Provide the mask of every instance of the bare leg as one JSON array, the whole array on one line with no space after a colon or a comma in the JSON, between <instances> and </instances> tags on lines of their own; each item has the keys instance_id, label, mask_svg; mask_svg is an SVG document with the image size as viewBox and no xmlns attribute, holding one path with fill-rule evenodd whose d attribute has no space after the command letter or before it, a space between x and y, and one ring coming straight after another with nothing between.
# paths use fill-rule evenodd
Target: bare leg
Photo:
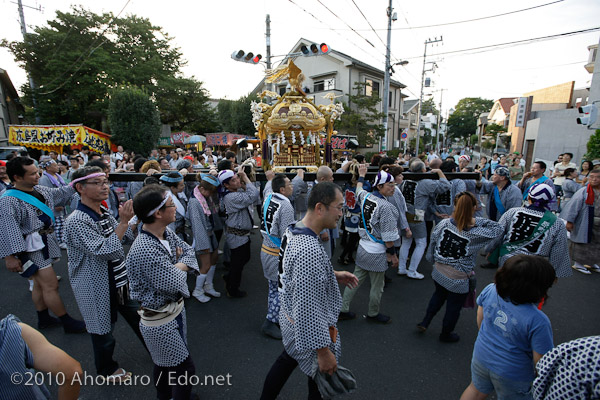
<instances>
[{"instance_id":1,"label":"bare leg","mask_svg":"<svg viewBox=\"0 0 600 400\"><path fill-rule=\"evenodd\" d=\"M34 275L34 291L38 288L42 293L43 301L52 312L57 316L62 316L66 314L66 310L58 292L58 281L52 266L37 271Z\"/></svg>"},{"instance_id":2,"label":"bare leg","mask_svg":"<svg viewBox=\"0 0 600 400\"><path fill-rule=\"evenodd\" d=\"M487 398L489 394L485 394L481 392L476 389L472 382L470 384L465 390L462 395L461 394L460 400L483 400Z\"/></svg>"},{"instance_id":3,"label":"bare leg","mask_svg":"<svg viewBox=\"0 0 600 400\"><path fill-rule=\"evenodd\" d=\"M47 309L48 307L44 301L44 300L41 287L37 284L34 284L32 292L32 300L34 304L36 311L42 311Z\"/></svg>"}]
</instances>

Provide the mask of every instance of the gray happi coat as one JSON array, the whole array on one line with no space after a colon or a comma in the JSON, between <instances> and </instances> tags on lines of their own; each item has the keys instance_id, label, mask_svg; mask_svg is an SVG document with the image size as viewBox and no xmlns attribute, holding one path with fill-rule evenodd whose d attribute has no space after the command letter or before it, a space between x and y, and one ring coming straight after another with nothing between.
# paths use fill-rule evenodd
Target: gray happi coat
<instances>
[{"instance_id":1,"label":"gray happi coat","mask_svg":"<svg viewBox=\"0 0 600 400\"><path fill-rule=\"evenodd\" d=\"M281 307L279 317L284 348L288 354L298 362L301 370L307 375L312 377L314 373L313 366L317 359L317 349L328 347L339 361L341 354L341 341L338 333L334 344L330 336L329 327L335 327L342 304L342 298L331 262L319 241L317 234L297 223L296 226L287 229L282 245L283 254L280 259L279 278Z\"/></svg>"},{"instance_id":2,"label":"gray happi coat","mask_svg":"<svg viewBox=\"0 0 600 400\"><path fill-rule=\"evenodd\" d=\"M485 218L475 217L475 227L459 231L453 218L443 219L436 225L431 235L432 239L427 252L427 260L432 263L436 262L450 266L456 270L465 273L465 279L452 279L441 273L434 267L432 273L433 280L453 293L467 293L469 285L467 275L473 271L478 251L502 234L502 228L498 223Z\"/></svg>"},{"instance_id":3,"label":"gray happi coat","mask_svg":"<svg viewBox=\"0 0 600 400\"><path fill-rule=\"evenodd\" d=\"M567 232L563 222L558 217L553 225L543 234L541 238L533 240L511 253L509 253L499 259L499 266L503 265L507 259L517 254L534 255L540 256L548 258L555 270L557 278L567 277L572 275L571 264L569 254L567 238ZM522 240L530 236L543 216L545 212L535 208L525 207L518 207L506 211L501 218L499 222L502 227L502 233L488 246L487 251L490 252L501 245L505 242L514 242Z\"/></svg>"},{"instance_id":4,"label":"gray happi coat","mask_svg":"<svg viewBox=\"0 0 600 400\"><path fill-rule=\"evenodd\" d=\"M67 217L65 229L68 252L68 263L69 279L79 308L86 324L88 332L101 335L111 332L110 295L108 265L109 261L126 258L122 244L133 240L133 233L129 227L122 242L114 231L109 237L104 237L99 223L90 216L88 212L81 210L86 205L81 205ZM114 217L110 216L110 221L114 230L118 224Z\"/></svg>"},{"instance_id":5,"label":"gray happi coat","mask_svg":"<svg viewBox=\"0 0 600 400\"><path fill-rule=\"evenodd\" d=\"M26 251L26 245L24 237L34 232L38 232L45 226L37 216L43 213L32 205L14 197L5 197L0 198L0 225L3 231L0 237L0 258L24 252ZM63 206L67 205L74 193L74 189L70 186L65 186L58 188L48 188L38 185L33 188L44 196L46 205L52 210L57 206ZM44 257L42 249L28 254L29 258L40 267L45 267L61 257L61 251L54 233L47 234L48 240L48 244L47 249L49 254L48 258Z\"/></svg>"},{"instance_id":6,"label":"gray happi coat","mask_svg":"<svg viewBox=\"0 0 600 400\"><path fill-rule=\"evenodd\" d=\"M279 246L272 242L266 230L267 227L270 235L281 240L287 228L294 223L294 210L288 198L281 194L273 194L266 213L266 218L264 218L265 212L266 201L269 195L265 196L265 203L262 208L261 232L263 239L263 246L279 250ZM278 271L278 256L270 255L261 250L261 261L265 278L271 281L277 281Z\"/></svg>"}]
</instances>

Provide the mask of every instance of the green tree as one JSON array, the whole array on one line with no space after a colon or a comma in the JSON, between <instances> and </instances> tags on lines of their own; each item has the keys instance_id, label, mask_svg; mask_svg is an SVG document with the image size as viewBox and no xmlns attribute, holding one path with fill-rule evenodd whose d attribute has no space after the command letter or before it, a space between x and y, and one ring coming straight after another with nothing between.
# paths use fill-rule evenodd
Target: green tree
<instances>
[{"instance_id":1,"label":"green tree","mask_svg":"<svg viewBox=\"0 0 600 400\"><path fill-rule=\"evenodd\" d=\"M488 125L485 129L486 134L495 136L498 133L503 133L507 132L507 128L503 127L503 126L493 123Z\"/></svg>"},{"instance_id":2,"label":"green tree","mask_svg":"<svg viewBox=\"0 0 600 400\"><path fill-rule=\"evenodd\" d=\"M179 49L171 47L171 38L159 27L155 26L147 19L134 16L116 18L112 13L96 14L79 7L74 7L68 12L57 11L55 19L48 21L48 26L37 27L21 42L2 41L1 45L9 49L20 64L30 75L38 86L34 94L26 83L22 88L24 104L31 107L33 94L37 100L37 112L43 124L83 123L100 130L107 109L110 90L123 85L143 88L154 96L157 82L177 75L184 63Z\"/></svg>"},{"instance_id":3,"label":"green tree","mask_svg":"<svg viewBox=\"0 0 600 400\"><path fill-rule=\"evenodd\" d=\"M600 159L600 129L597 129L594 134L591 135L589 140L587 144L587 152L583 158L587 160L591 160Z\"/></svg>"},{"instance_id":4,"label":"green tree","mask_svg":"<svg viewBox=\"0 0 600 400\"><path fill-rule=\"evenodd\" d=\"M220 126L221 131L226 132L233 132L232 113L232 108L233 100L221 99L217 106L217 116L218 122Z\"/></svg>"},{"instance_id":5,"label":"green tree","mask_svg":"<svg viewBox=\"0 0 600 400\"><path fill-rule=\"evenodd\" d=\"M218 131L218 125L215 111L211 108L208 101L209 97L208 91L202 87L202 83L194 78L171 77L167 77L159 82L154 96L159 107L162 122L171 125L173 131L187 131L197 133L206 133Z\"/></svg>"},{"instance_id":6,"label":"green tree","mask_svg":"<svg viewBox=\"0 0 600 400\"><path fill-rule=\"evenodd\" d=\"M477 130L477 120L481 113L489 111L493 105L494 101L480 98L462 98L457 104L454 111L448 119L448 135L453 138L460 138L465 141Z\"/></svg>"},{"instance_id":7,"label":"green tree","mask_svg":"<svg viewBox=\"0 0 600 400\"><path fill-rule=\"evenodd\" d=\"M385 114L378 111L377 106L380 101L379 94L375 91L372 96L367 96L365 88L371 84L364 82L355 82L354 87L355 94L349 94L349 98L350 106L344 104L345 111L340 120L335 123L337 129L351 135L356 135L360 146L363 147L376 143L384 134L384 126L380 123Z\"/></svg>"},{"instance_id":8,"label":"green tree","mask_svg":"<svg viewBox=\"0 0 600 400\"><path fill-rule=\"evenodd\" d=\"M148 154L155 145L161 133L161 125L159 113L155 104L147 93L139 88L132 87L116 88L112 93L109 101L108 114L108 121L112 136L112 141L130 149L135 149L136 153Z\"/></svg>"},{"instance_id":9,"label":"green tree","mask_svg":"<svg viewBox=\"0 0 600 400\"><path fill-rule=\"evenodd\" d=\"M437 116L438 114L438 109L437 109L433 98L430 98L422 102L421 113L421 115L426 115L429 113L431 113Z\"/></svg>"},{"instance_id":10,"label":"green tree","mask_svg":"<svg viewBox=\"0 0 600 400\"><path fill-rule=\"evenodd\" d=\"M221 99L217 106L217 118L222 131L227 132L248 135L252 136L256 131L252 122L252 114L250 110L250 106L252 99L250 95L243 96L239 99L234 101L233 100Z\"/></svg>"}]
</instances>

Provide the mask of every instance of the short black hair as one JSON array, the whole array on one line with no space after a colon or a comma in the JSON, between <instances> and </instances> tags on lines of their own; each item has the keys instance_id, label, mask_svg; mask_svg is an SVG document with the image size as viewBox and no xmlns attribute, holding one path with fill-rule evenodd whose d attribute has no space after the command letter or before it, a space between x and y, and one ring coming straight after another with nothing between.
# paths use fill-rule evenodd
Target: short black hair
<instances>
[{"instance_id":1,"label":"short black hair","mask_svg":"<svg viewBox=\"0 0 600 400\"><path fill-rule=\"evenodd\" d=\"M191 153L192 157L197 158L199 158L199 153L194 151L192 152Z\"/></svg>"},{"instance_id":2,"label":"short black hair","mask_svg":"<svg viewBox=\"0 0 600 400\"><path fill-rule=\"evenodd\" d=\"M34 164L34 160L32 158L19 156L8 161L6 164L7 175L12 182L15 182L14 177L15 176L23 177L26 172L24 167Z\"/></svg>"},{"instance_id":3,"label":"short black hair","mask_svg":"<svg viewBox=\"0 0 600 400\"><path fill-rule=\"evenodd\" d=\"M390 165L395 163L395 161L393 158L386 156L384 157L382 157L379 161L378 166L381 167L381 166L386 164Z\"/></svg>"},{"instance_id":4,"label":"short black hair","mask_svg":"<svg viewBox=\"0 0 600 400\"><path fill-rule=\"evenodd\" d=\"M159 205L164 199L165 193L167 189L165 187L158 184L151 184L143 187L133 198L133 209L138 219L143 223L153 223L155 219L154 215L147 216L147 214Z\"/></svg>"},{"instance_id":5,"label":"short black hair","mask_svg":"<svg viewBox=\"0 0 600 400\"><path fill-rule=\"evenodd\" d=\"M232 151L227 151L225 154L224 158L227 159L231 158L235 159L236 158L236 154Z\"/></svg>"},{"instance_id":6,"label":"short black hair","mask_svg":"<svg viewBox=\"0 0 600 400\"><path fill-rule=\"evenodd\" d=\"M89 150L89 147L84 145L85 146L82 146L81 150Z\"/></svg>"},{"instance_id":7,"label":"short black hair","mask_svg":"<svg viewBox=\"0 0 600 400\"><path fill-rule=\"evenodd\" d=\"M564 155L563 156L565 155L569 155L572 160L573 156L573 153L567 152L562 154Z\"/></svg>"},{"instance_id":8,"label":"short black hair","mask_svg":"<svg viewBox=\"0 0 600 400\"><path fill-rule=\"evenodd\" d=\"M102 158L102 156L100 154L96 153L92 153L89 155L89 159L93 160L95 156L96 157Z\"/></svg>"},{"instance_id":9,"label":"short black hair","mask_svg":"<svg viewBox=\"0 0 600 400\"><path fill-rule=\"evenodd\" d=\"M440 167L440 169L442 172L446 172L450 173L451 172L455 172L457 167L458 167L455 162L450 160L445 160L447 161L443 161Z\"/></svg>"},{"instance_id":10,"label":"short black hair","mask_svg":"<svg viewBox=\"0 0 600 400\"><path fill-rule=\"evenodd\" d=\"M320 182L312 188L311 192L308 199L308 210L314 211L316 204L320 203L326 205L330 205L336 198L337 192L341 192L341 188L333 182Z\"/></svg>"},{"instance_id":11,"label":"short black hair","mask_svg":"<svg viewBox=\"0 0 600 400\"><path fill-rule=\"evenodd\" d=\"M576 172L576 169L572 168L567 168L563 171L563 175L566 177L570 176L575 170Z\"/></svg>"},{"instance_id":12,"label":"short black hair","mask_svg":"<svg viewBox=\"0 0 600 400\"><path fill-rule=\"evenodd\" d=\"M272 186L272 191L275 193L280 193L280 190L286 186L286 175L284 174L277 174L273 179L271 184Z\"/></svg>"},{"instance_id":13,"label":"short black hair","mask_svg":"<svg viewBox=\"0 0 600 400\"><path fill-rule=\"evenodd\" d=\"M135 172L139 172L144 163L148 161L146 158L141 157L135 159L133 167Z\"/></svg>"},{"instance_id":14,"label":"short black hair","mask_svg":"<svg viewBox=\"0 0 600 400\"><path fill-rule=\"evenodd\" d=\"M87 176L96 173L101 173L105 172L101 167L95 166L85 166L83 167L78 169L74 172L72 176L72 180L73 180ZM77 184L84 184L87 182L84 180L74 185L75 190L79 193L79 190L77 190Z\"/></svg>"},{"instance_id":15,"label":"short black hair","mask_svg":"<svg viewBox=\"0 0 600 400\"><path fill-rule=\"evenodd\" d=\"M537 256L519 254L509 258L500 269L496 272L495 277L496 290L503 299L517 305L521 304L538 303L547 297L547 292L554 282L556 278L555 270L547 259Z\"/></svg>"},{"instance_id":16,"label":"short black hair","mask_svg":"<svg viewBox=\"0 0 600 400\"><path fill-rule=\"evenodd\" d=\"M363 163L365 159L364 155L360 154L356 154L354 157L355 160L359 163Z\"/></svg>"},{"instance_id":17,"label":"short black hair","mask_svg":"<svg viewBox=\"0 0 600 400\"><path fill-rule=\"evenodd\" d=\"M227 170L231 170L233 166L233 165L231 161L226 159L222 159L222 160L218 162L217 167L218 171Z\"/></svg>"},{"instance_id":18,"label":"short black hair","mask_svg":"<svg viewBox=\"0 0 600 400\"><path fill-rule=\"evenodd\" d=\"M534 164L538 164L539 165L541 169L546 170L547 166L545 162L541 161L535 161Z\"/></svg>"},{"instance_id":19,"label":"short black hair","mask_svg":"<svg viewBox=\"0 0 600 400\"><path fill-rule=\"evenodd\" d=\"M104 161L100 160L91 160L84 166L89 167L98 167L102 169L104 173L105 172L109 172L110 170L110 168Z\"/></svg>"},{"instance_id":20,"label":"short black hair","mask_svg":"<svg viewBox=\"0 0 600 400\"><path fill-rule=\"evenodd\" d=\"M161 183L161 182L158 177L154 176L149 176L144 179L143 184L144 187L150 185L160 185Z\"/></svg>"}]
</instances>

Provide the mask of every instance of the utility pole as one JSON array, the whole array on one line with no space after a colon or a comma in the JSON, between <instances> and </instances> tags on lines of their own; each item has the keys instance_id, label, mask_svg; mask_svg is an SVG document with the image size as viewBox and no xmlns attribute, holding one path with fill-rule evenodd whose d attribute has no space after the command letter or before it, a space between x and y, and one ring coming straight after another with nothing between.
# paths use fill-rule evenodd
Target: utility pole
<instances>
[{"instance_id":1,"label":"utility pole","mask_svg":"<svg viewBox=\"0 0 600 400\"><path fill-rule=\"evenodd\" d=\"M271 52L270 33L270 22L271 22L269 13L268 15L267 13L266 20L266 65L267 69L271 69Z\"/></svg>"},{"instance_id":2,"label":"utility pole","mask_svg":"<svg viewBox=\"0 0 600 400\"><path fill-rule=\"evenodd\" d=\"M34 107L36 123L39 124L40 122L40 118L38 113L37 104L37 100L35 94L36 86L34 81L29 72L28 74L28 78L32 95L32 99ZM20 19L21 30L23 37L24 42L28 41L27 40L27 34L22 1L23 0L18 0L18 8ZM41 11L41 5L40 8L35 10Z\"/></svg>"},{"instance_id":3,"label":"utility pole","mask_svg":"<svg viewBox=\"0 0 600 400\"><path fill-rule=\"evenodd\" d=\"M446 89L440 89L440 100L438 114L438 120L436 134L436 149L435 147L436 154L440 155L439 150L439 134L441 130L441 115L442 103L443 91Z\"/></svg>"},{"instance_id":4,"label":"utility pole","mask_svg":"<svg viewBox=\"0 0 600 400\"><path fill-rule=\"evenodd\" d=\"M390 77L390 72L391 68L390 59L391 35L392 17L392 0L389 0L389 5L387 9L388 22L387 39L386 55L384 77L383 100L383 112L384 116L383 123L384 132L383 149L381 150L388 150L390 146L388 146L388 127L389 99Z\"/></svg>"},{"instance_id":5,"label":"utility pole","mask_svg":"<svg viewBox=\"0 0 600 400\"><path fill-rule=\"evenodd\" d=\"M426 61L427 45L442 41L443 39L441 36L439 40L437 37L433 39L435 40L428 39L425 41L424 46L423 67L422 72L421 88L419 102L418 111L417 118L418 116L417 123L417 127L416 150L416 155L419 156L419 145L421 126L421 111L423 98L423 94L425 75L426 69L425 71Z\"/></svg>"}]
</instances>

